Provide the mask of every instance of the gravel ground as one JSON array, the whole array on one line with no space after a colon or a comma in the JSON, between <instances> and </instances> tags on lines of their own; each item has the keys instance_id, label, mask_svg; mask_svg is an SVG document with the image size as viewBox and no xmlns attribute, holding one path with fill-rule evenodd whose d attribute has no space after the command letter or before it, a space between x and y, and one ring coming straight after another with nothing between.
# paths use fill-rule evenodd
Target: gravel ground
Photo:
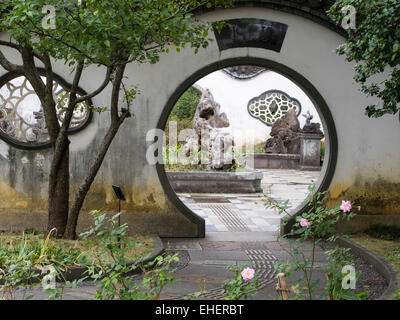
<instances>
[{"instance_id":1,"label":"gravel ground","mask_svg":"<svg viewBox=\"0 0 400 320\"><path fill-rule=\"evenodd\" d=\"M359 257L353 254L355 265L356 271L361 271L361 274L359 278L356 283L356 292L360 292L367 291L369 292L369 296L367 300L376 300L382 295L384 291L388 286L386 279L377 272L372 265L369 264Z\"/></svg>"},{"instance_id":2,"label":"gravel ground","mask_svg":"<svg viewBox=\"0 0 400 320\"><path fill-rule=\"evenodd\" d=\"M349 255L353 257L355 266L356 272L362 272L356 282L356 288L353 292L368 292L369 294L367 300L375 300L380 298L380 297L388 286L388 284L385 278L377 272L375 268L353 252L354 251L349 251ZM321 243L322 250L327 250L333 247L331 243L326 243Z\"/></svg>"}]
</instances>

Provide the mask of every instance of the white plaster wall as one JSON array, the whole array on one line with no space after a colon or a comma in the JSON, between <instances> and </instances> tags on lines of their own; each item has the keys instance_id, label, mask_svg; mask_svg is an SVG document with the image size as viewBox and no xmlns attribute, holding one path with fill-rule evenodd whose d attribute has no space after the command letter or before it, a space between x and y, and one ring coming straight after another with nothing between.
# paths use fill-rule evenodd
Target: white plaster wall
<instances>
[{"instance_id":1,"label":"white plaster wall","mask_svg":"<svg viewBox=\"0 0 400 320\"><path fill-rule=\"evenodd\" d=\"M181 83L195 72L212 63L235 57L251 57L268 59L287 66L305 77L317 90L325 100L332 114L338 136L338 146L337 165L330 189L333 198L338 197L352 187L359 185L368 185L373 187L374 182L381 181L394 184L400 183L400 145L398 141L400 126L398 117L388 115L378 119L371 119L365 116L364 111L365 106L376 101L360 92L353 79L354 72L353 64L346 62L344 57L337 55L336 48L345 41L343 37L329 29L302 17L288 13L262 8L239 8L214 11L200 16L205 21L212 21L221 19L256 18L281 22L289 26L281 52L255 48L236 48L219 52L216 42L211 43L208 49L200 51L196 57L189 48L176 55L164 55L158 65L141 66L143 73L142 84L147 90L152 87L147 105L153 106L152 112L160 114L168 99ZM325 120L319 114L326 133ZM303 90L302 83L296 83ZM322 173L326 171L326 162ZM328 143L327 152L330 152ZM323 173L319 182L323 179Z\"/></svg>"},{"instance_id":2,"label":"white plaster wall","mask_svg":"<svg viewBox=\"0 0 400 320\"><path fill-rule=\"evenodd\" d=\"M321 123L319 116L312 102L300 87L292 81L280 74L269 70L263 72L254 78L246 79L235 79L224 71L220 70L207 75L195 83L197 86L203 89L207 88L210 89L215 99L221 106L221 112L226 112L230 125L229 130L234 137L237 146L244 144L253 142L256 144L261 143L265 143L270 136L271 127L252 117L248 112L247 107L250 100L269 90L276 90L283 91L291 97L296 99L301 103L302 109L301 113L298 118L300 122L301 129L305 123L305 119L302 115L309 111L313 116L313 122Z\"/></svg>"},{"instance_id":3,"label":"white plaster wall","mask_svg":"<svg viewBox=\"0 0 400 320\"><path fill-rule=\"evenodd\" d=\"M264 49L250 48L238 48L220 52L215 41L195 55L190 47L175 54L163 55L157 65L131 64L126 69L127 85L138 85L142 93L135 102L133 109L134 116L126 121L114 141L92 188L93 200L101 208L113 205L114 198L109 187L111 183L122 185L128 199L125 205L137 219L133 224L138 230L158 233L163 236L186 235L196 236L192 223L183 218L164 193L155 166L148 163L146 157L146 149L152 143L146 142L147 131L155 128L171 95L193 74L210 64L236 57L251 57L268 59L284 65L302 75L312 83L327 103L331 111L338 135L338 161L329 190L333 198L342 196L348 189L357 190L365 186L370 186L376 199L388 197L394 202L400 191L392 189L400 185L400 124L397 116L385 116L379 119L369 119L364 114L364 106L374 102L359 91L353 80L353 66L335 53L336 47L345 41L341 36L318 24L299 16L264 8L239 8L214 11L199 17L207 21L241 18L259 18L286 23L289 27L280 53ZM71 172L73 187L82 179L92 157L101 141L109 122L108 114L96 115L87 129L71 137ZM29 152L14 150L0 140L0 182L7 185L10 180L9 173L13 170L20 175L19 182L11 187L29 199L34 199L33 189L41 188L42 202L45 202L49 153L44 151L44 173L34 175L24 169L23 164L13 162L12 167L8 158L11 151L23 155ZM85 73L80 86L87 91L94 89L101 83L104 71L92 66L89 73ZM109 103L110 91L110 86L93 101L98 106L105 106ZM58 63L54 71L68 80L71 76L69 70L62 63ZM373 189L381 180L390 185L391 189ZM327 165L325 161L322 173L326 173ZM391 211L400 213L399 206ZM326 133L326 121L321 118ZM1 76L6 70L0 69ZM295 83L303 89L301 83ZM30 211L37 210L31 206Z\"/></svg>"}]
</instances>

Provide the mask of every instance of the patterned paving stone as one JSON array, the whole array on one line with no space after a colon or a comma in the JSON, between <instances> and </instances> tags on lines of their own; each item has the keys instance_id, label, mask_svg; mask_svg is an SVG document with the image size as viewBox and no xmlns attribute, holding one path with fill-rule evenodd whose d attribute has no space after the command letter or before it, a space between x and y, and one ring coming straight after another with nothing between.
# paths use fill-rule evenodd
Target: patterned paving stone
<instances>
[{"instance_id":1,"label":"patterned paving stone","mask_svg":"<svg viewBox=\"0 0 400 320\"><path fill-rule=\"evenodd\" d=\"M270 232L274 235L279 228L281 218L276 211L265 208L264 197L262 194L190 194L178 194L182 201L193 211L206 220L206 232ZM262 185L265 194L278 201L285 201L289 198L289 204L293 207L289 210L293 213L296 209L305 199L308 194L308 186L319 177L320 172L291 170L281 170L262 170L264 177L262 181Z\"/></svg>"},{"instance_id":2,"label":"patterned paving stone","mask_svg":"<svg viewBox=\"0 0 400 320\"><path fill-rule=\"evenodd\" d=\"M271 251L265 248L262 243L246 242L242 244L243 251L241 251L241 255L245 255L255 270L259 280L259 284L256 290L260 290L274 282L276 277L276 272L273 265L276 260ZM199 299L204 300L223 300L222 287L217 286L208 290L203 294L199 296ZM201 276L199 277L210 284L209 280L204 274L207 268L198 266L197 272L191 274L191 277ZM210 262L213 268L215 273L215 266L222 265L230 260L226 260L217 259L215 260L204 260ZM183 299L185 296L175 296L174 299L179 300ZM238 266L241 262L236 260L229 263L233 265L235 261ZM196 269L188 269L188 272L192 272ZM231 252L230 256L234 257ZM221 284L217 282L214 284ZM207 254L206 250L205 254Z\"/></svg>"}]
</instances>

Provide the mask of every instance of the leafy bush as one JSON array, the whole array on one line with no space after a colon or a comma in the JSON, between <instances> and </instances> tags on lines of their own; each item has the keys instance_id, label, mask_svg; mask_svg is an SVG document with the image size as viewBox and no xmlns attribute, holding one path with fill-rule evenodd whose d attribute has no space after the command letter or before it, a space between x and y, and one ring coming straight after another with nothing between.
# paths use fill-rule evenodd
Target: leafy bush
<instances>
[{"instance_id":1,"label":"leafy bush","mask_svg":"<svg viewBox=\"0 0 400 320\"><path fill-rule=\"evenodd\" d=\"M307 198L307 206L305 211L299 216L293 217L288 211L291 207L288 205L289 199L282 203L270 198L267 199L266 206L268 208L278 209L279 214L285 213L288 215L281 220L284 227L291 219L295 220L290 232L281 237L280 241L288 240L290 238L298 238L294 241L289 240L289 249L283 247L283 250L288 253L292 259L283 263L279 261L275 263L275 267L279 273L283 273L289 278L293 271L302 275L295 286L291 288L295 295L292 299L313 299L315 294L316 288L319 283L318 279L314 281L312 277L315 269L315 258L316 246L323 240L333 243L337 240L335 225L342 220L349 220L355 216L351 211L351 205L349 201L343 201L341 207L330 208L326 208L327 192L320 192L314 193L315 187L314 185L309 188L310 194ZM342 280L344 276L341 272L342 267L351 263L351 257L347 255L347 250L336 246L333 250L329 250L325 252L328 256L327 262L324 268L326 272L328 279L325 290L321 297L327 296L331 299L360 299L360 295L354 294L348 289L342 289ZM306 249L311 241L311 256L307 256Z\"/></svg>"},{"instance_id":2,"label":"leafy bush","mask_svg":"<svg viewBox=\"0 0 400 320\"><path fill-rule=\"evenodd\" d=\"M171 118L181 120L188 119L193 120L196 109L200 101L201 96L201 92L194 87L190 87L179 99L173 108L170 115Z\"/></svg>"},{"instance_id":3,"label":"leafy bush","mask_svg":"<svg viewBox=\"0 0 400 320\"><path fill-rule=\"evenodd\" d=\"M193 128L193 121L197 106L200 101L201 96L201 92L194 88L195 87L190 87L180 98L175 105L172 110L167 121L165 129L166 142L169 143L169 131L170 127L169 122L173 121L177 123L177 131L178 133L185 129L189 129Z\"/></svg>"},{"instance_id":4,"label":"leafy bush","mask_svg":"<svg viewBox=\"0 0 400 320\"><path fill-rule=\"evenodd\" d=\"M259 284L257 277L254 270L250 268L247 264L242 264L238 266L234 265L228 265L226 268L234 273L234 278L230 279L224 281L222 287L223 291L222 292L225 300L238 300L242 298L246 299L256 294L257 285Z\"/></svg>"},{"instance_id":5,"label":"leafy bush","mask_svg":"<svg viewBox=\"0 0 400 320\"><path fill-rule=\"evenodd\" d=\"M228 169L213 170L209 169L209 165L203 160L210 159L210 153L202 150L197 151L191 150L189 155L179 160L182 144L178 144L177 146L171 146L168 144L163 149L163 157L165 165L165 169L168 171L220 171L228 172L239 171L244 171L251 170L245 167L245 159L241 150L232 148L231 152L233 156L233 165Z\"/></svg>"},{"instance_id":6,"label":"leafy bush","mask_svg":"<svg viewBox=\"0 0 400 320\"><path fill-rule=\"evenodd\" d=\"M63 249L55 247L55 242L50 237L51 231L45 239L34 234L22 234L21 238L3 240L0 236L0 295L2 299L14 299L15 290L19 287L23 289L22 299L27 299L33 297L26 295L28 289L40 285L41 272L51 266L55 271L55 276L62 279L63 277L62 272L67 266L86 263L86 261L83 253L77 249ZM54 296L55 291L47 291Z\"/></svg>"},{"instance_id":7,"label":"leafy bush","mask_svg":"<svg viewBox=\"0 0 400 320\"><path fill-rule=\"evenodd\" d=\"M368 96L376 97L378 101L375 105L368 105L365 112L368 117L380 117L386 114L396 114L399 109L398 105L400 101L400 4L398 0L338 0L331 8L328 16L338 24L340 24L347 13L341 11L346 6L353 6L356 11L356 25L354 29L347 29L348 35L345 44L341 45L337 50L338 54L345 55L347 61L357 63L354 67L355 72L354 79L357 83L361 85L361 91ZM381 81L377 76L383 76L385 80Z\"/></svg>"},{"instance_id":8,"label":"leafy bush","mask_svg":"<svg viewBox=\"0 0 400 320\"><path fill-rule=\"evenodd\" d=\"M96 294L94 298L100 300L111 300L115 299L126 300L135 300L140 299L151 300L158 299L163 288L167 285L175 281L172 275L171 263L178 260L177 255L160 256L143 266L138 260L133 263L129 263L126 258L126 252L133 247L140 246L140 243L133 243L127 236L128 224L119 225L118 220L120 213L108 218L106 214L99 211L93 211L89 213L95 217L95 226L86 232L81 234L81 237L93 241L98 245L102 246L107 253L113 258L110 264L101 252L98 253L94 262L88 266L87 274L96 282L98 282ZM138 269L142 269L144 276L141 282L134 278L127 276Z\"/></svg>"}]
</instances>

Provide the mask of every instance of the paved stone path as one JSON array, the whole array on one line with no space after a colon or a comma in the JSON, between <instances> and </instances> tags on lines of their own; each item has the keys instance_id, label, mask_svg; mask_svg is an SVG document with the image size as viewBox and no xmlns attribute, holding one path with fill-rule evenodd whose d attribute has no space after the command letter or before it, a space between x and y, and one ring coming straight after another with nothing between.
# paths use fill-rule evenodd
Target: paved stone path
<instances>
[{"instance_id":1,"label":"paved stone path","mask_svg":"<svg viewBox=\"0 0 400 320\"><path fill-rule=\"evenodd\" d=\"M160 299L181 300L200 291L203 287L207 291L198 298L202 300L223 300L221 286L222 282L233 277L233 273L226 269L226 265L239 265L244 263L254 268L260 282L257 293L252 299L275 300L277 296L275 288L277 283L275 270L273 265L275 261L279 260L283 261L289 259L289 255L283 251L283 247L278 241L253 240L249 241L249 237L241 233L234 233L235 241L225 241L221 238L217 242L212 234L204 239L163 239L164 243L170 246L171 250L179 254L183 262L175 276L179 281L165 288ZM316 269L313 276L313 280L318 278L322 281L319 286L320 291L323 287L325 274L320 268L325 258L322 248L318 247L316 253ZM290 280L289 284L294 285L300 275L295 275ZM229 232L225 232L225 237L231 240L234 236ZM311 248L306 248L306 254L311 254Z\"/></svg>"},{"instance_id":2,"label":"paved stone path","mask_svg":"<svg viewBox=\"0 0 400 320\"><path fill-rule=\"evenodd\" d=\"M204 282L206 293L200 296L200 299L223 299L221 289L221 283L225 280L232 277L232 273L226 269L227 265L238 265L244 263L251 265L261 281L255 299L276 299L276 273L273 265L276 260L286 260L290 257L282 250L282 246L277 241L281 217L274 209L265 209L264 195L267 195L275 200L282 201L288 200L293 212L305 199L308 194L308 187L319 178L320 172L291 170L260 170L264 176L262 183L264 194L180 194L178 196L191 210L206 220L206 239L163 239L164 244L180 254L185 262L181 269L176 272L176 276L180 281L165 289L162 298L167 299L182 299L186 296L200 291L199 283ZM317 265L325 259L322 248L317 248ZM313 277L322 279L321 286L324 282L323 272L317 269Z\"/></svg>"},{"instance_id":3,"label":"paved stone path","mask_svg":"<svg viewBox=\"0 0 400 320\"><path fill-rule=\"evenodd\" d=\"M273 209L265 209L264 194L188 194L180 193L179 196L188 208L206 220L206 233L213 232L268 232L276 236L278 232L281 218ZM263 172L264 177L261 183L264 193L275 200L280 201L290 200L288 204L292 206L292 212L304 201L308 194L308 187L319 178L320 172L310 171L288 170L257 170Z\"/></svg>"},{"instance_id":4,"label":"paved stone path","mask_svg":"<svg viewBox=\"0 0 400 320\"><path fill-rule=\"evenodd\" d=\"M170 253L178 253L180 260L173 267L178 269L173 275L178 281L164 289L160 298L164 300L181 300L200 291L201 287L207 291L197 298L203 300L223 300L221 286L223 281L233 277L232 272L226 269L226 265L239 265L245 263L254 268L260 282L256 295L250 299L263 300L276 300L277 296L275 288L277 283L276 274L273 264L276 260L286 261L290 256L282 250L287 244L281 244L274 239L265 240L266 233L258 232L258 237L251 239L247 233L239 233L223 232L217 237L213 233L202 239L188 239L166 238L162 239L166 247L170 247ZM76 288L65 288L63 294L63 300L92 300L96 293L96 285L92 282L84 282ZM320 279L319 291L321 291L325 282L325 276L320 267L326 258L322 248L318 247L316 253L316 268L313 275L313 280ZM32 300L44 300L48 298L47 294L43 292L40 286L32 290L28 290L28 295L34 294ZM287 282L291 285L296 284L299 275L295 275ZM309 245L305 251L307 256L311 253L311 249ZM23 290L19 290L16 298L21 298Z\"/></svg>"},{"instance_id":5,"label":"paved stone path","mask_svg":"<svg viewBox=\"0 0 400 320\"><path fill-rule=\"evenodd\" d=\"M215 300L222 299L221 286L223 281L232 277L232 273L226 269L226 265L236 265L247 263L254 268L260 281L257 294L253 299L276 299L276 273L273 265L276 260L284 261L290 258L277 241L281 216L273 210L266 210L264 206L263 194L178 194L187 207L206 219L206 237L202 239L188 239L166 238L162 239L166 247L179 254L180 260L176 266L177 270L175 276L179 281L165 288L162 294L161 299L182 299L199 291L201 282L207 291L198 298ZM292 170L269 170L263 171L264 175L262 182L264 193L277 200L284 200L289 199L293 209L305 199L308 193L308 186L319 177L319 172L308 172ZM74 289L65 289L63 299L70 300L92 299L96 291L93 283L87 282ZM325 258L322 248L318 247L316 257L317 269L314 273L314 277L322 280L320 286L324 283L324 273L318 268ZM34 299L45 299L46 295L36 290ZM293 285L296 280L296 276L292 280Z\"/></svg>"}]
</instances>

